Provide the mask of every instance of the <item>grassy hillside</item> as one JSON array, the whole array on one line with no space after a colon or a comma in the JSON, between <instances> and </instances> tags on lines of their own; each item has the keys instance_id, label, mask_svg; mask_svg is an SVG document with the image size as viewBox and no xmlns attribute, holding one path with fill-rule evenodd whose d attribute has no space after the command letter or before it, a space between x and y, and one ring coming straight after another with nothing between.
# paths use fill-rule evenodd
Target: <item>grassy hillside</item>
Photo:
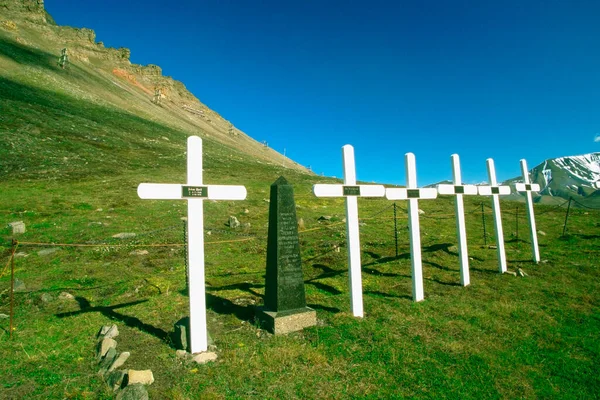
<instances>
[{"instance_id":1,"label":"grassy hillside","mask_svg":"<svg viewBox=\"0 0 600 400\"><path fill-rule=\"evenodd\" d=\"M502 202L509 270L524 269L526 277L498 274L489 199L475 196L466 200L472 284L466 288L460 286L452 197L420 202L426 301L416 304L411 301L410 261L405 203L393 203L383 199L359 200L365 319L350 315L343 201L316 199L311 193L312 184L332 180L281 167L280 159L246 153L214 132L201 131L205 144L204 175L206 183L243 184L249 189L246 201L205 202L208 328L220 359L215 363L199 366L177 357L169 337L175 323L188 313L182 216L186 215L184 201L140 201L135 190L140 182L183 182L185 178L185 138L193 131L173 115L162 119L132 100L142 94L117 87L103 70L76 63L66 72L56 67L55 53L41 47L45 39L34 29L18 25L18 31L0 30L0 294L0 314L10 314L10 221L24 221L28 232L13 237L19 241L14 274L26 287L14 295L14 337L9 340L9 319L0 319L0 399L108 399L114 396L98 374L95 361L96 333L102 325L115 323L119 326L118 350L132 353L124 368L153 370L155 381L148 389L151 399L254 398L595 398L600 391L600 308L599 279L600 213L593 210L570 210L566 236L562 236L565 208L536 204L542 264L532 265L525 213L521 202ZM282 174L294 185L308 305L317 310L318 326L285 336L271 336L254 322L254 306L263 304L269 185ZM232 229L225 225L229 216L236 216L247 227ZM112 236L125 232L137 233L132 239L118 239ZM74 295L73 299L59 297L64 292Z\"/></svg>"}]
</instances>

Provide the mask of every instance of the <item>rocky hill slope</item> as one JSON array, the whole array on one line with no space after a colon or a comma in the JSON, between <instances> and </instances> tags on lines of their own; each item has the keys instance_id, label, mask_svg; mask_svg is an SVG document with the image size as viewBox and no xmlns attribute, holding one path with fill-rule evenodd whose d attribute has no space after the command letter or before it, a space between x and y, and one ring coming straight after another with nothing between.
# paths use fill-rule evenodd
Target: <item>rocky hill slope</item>
<instances>
[{"instance_id":1,"label":"rocky hill slope","mask_svg":"<svg viewBox=\"0 0 600 400\"><path fill-rule=\"evenodd\" d=\"M539 184L541 188L540 195L543 196L564 198L565 199L572 198L584 201L593 201L600 198L600 153L590 153L584 155L560 157L546 160L530 170L530 178L532 182ZM518 182L522 182L522 178L518 177L512 179L507 182L509 184Z\"/></svg>"},{"instance_id":2,"label":"rocky hill slope","mask_svg":"<svg viewBox=\"0 0 600 400\"><path fill-rule=\"evenodd\" d=\"M30 165L41 164L48 173L64 173L62 160L71 160L71 169L75 170L87 164L75 162L79 158L86 158L81 154L73 154L73 150L93 153L95 149L102 153L109 146L133 146L137 141L146 145L153 141L155 152L160 150L159 142L185 145L185 136L193 134L201 136L210 143L218 144L224 154L230 149L259 163L281 165L303 172L308 172L305 168L248 136L216 112L210 109L189 92L182 83L162 74L161 67L154 65L143 66L130 63L130 50L126 48L108 48L96 40L94 30L58 26L44 8L44 0L1 0L0 5L0 100L5 111L0 118L0 135L4 138L0 142L0 174L19 174ZM67 48L68 63L63 69L58 62L61 50ZM69 148L74 143L85 147Z\"/></svg>"}]
</instances>

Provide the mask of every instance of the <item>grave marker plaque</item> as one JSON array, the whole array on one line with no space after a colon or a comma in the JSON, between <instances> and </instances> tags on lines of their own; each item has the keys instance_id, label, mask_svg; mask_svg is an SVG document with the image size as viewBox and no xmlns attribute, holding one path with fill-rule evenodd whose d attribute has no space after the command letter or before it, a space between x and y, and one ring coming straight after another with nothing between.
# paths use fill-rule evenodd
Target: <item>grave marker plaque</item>
<instances>
[{"instance_id":1,"label":"grave marker plaque","mask_svg":"<svg viewBox=\"0 0 600 400\"><path fill-rule=\"evenodd\" d=\"M258 316L261 326L275 334L282 334L300 330L306 327L316 325L316 313L313 309L306 307L305 292L301 261L293 187L281 176L271 185L266 270L264 306L258 308Z\"/></svg>"}]
</instances>

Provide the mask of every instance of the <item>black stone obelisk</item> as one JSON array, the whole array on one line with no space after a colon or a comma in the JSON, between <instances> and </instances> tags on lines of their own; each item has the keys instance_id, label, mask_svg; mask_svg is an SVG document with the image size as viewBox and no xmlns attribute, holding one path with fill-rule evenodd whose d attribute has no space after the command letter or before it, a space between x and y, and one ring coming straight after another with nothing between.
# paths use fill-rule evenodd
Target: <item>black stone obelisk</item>
<instances>
[{"instance_id":1,"label":"black stone obelisk","mask_svg":"<svg viewBox=\"0 0 600 400\"><path fill-rule=\"evenodd\" d=\"M265 306L260 308L257 314L262 327L276 334L293 332L316 324L316 312L306 306L305 291L302 270L295 204L293 192L293 188L284 177L280 177L271 185L266 270L265 295L264 300Z\"/></svg>"}]
</instances>

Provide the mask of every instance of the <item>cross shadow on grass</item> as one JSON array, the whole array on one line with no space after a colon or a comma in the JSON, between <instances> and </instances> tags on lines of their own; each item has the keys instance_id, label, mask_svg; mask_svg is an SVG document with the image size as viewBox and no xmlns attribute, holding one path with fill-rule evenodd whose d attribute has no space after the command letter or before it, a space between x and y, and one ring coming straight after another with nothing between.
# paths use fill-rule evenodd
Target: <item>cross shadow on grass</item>
<instances>
[{"instance_id":1,"label":"cross shadow on grass","mask_svg":"<svg viewBox=\"0 0 600 400\"><path fill-rule=\"evenodd\" d=\"M313 268L320 269L324 272L313 278L308 279L304 281L305 284L309 284L315 287L320 290L327 292L333 295L338 295L342 293L342 292L332 286L322 283L317 280L331 277L335 277L347 273L347 270L335 270L325 265L321 264L312 264Z\"/></svg>"},{"instance_id":2,"label":"cross shadow on grass","mask_svg":"<svg viewBox=\"0 0 600 400\"><path fill-rule=\"evenodd\" d=\"M252 305L246 305L244 306L235 304L230 300L210 293L206 293L206 300L207 308L218 314L227 315L235 315L238 319L252 323L255 318L255 307Z\"/></svg>"},{"instance_id":3,"label":"cross shadow on grass","mask_svg":"<svg viewBox=\"0 0 600 400\"><path fill-rule=\"evenodd\" d=\"M56 317L61 318L65 318L87 313L98 312L110 319L112 319L120 321L129 327L135 328L152 335L156 337L167 344L172 345L169 333L161 329L146 323L135 317L117 312L114 310L134 306L149 301L147 300L141 300L110 306L92 306L90 302L85 298L80 296L75 297L75 299L79 304L80 310L55 314Z\"/></svg>"}]
</instances>

